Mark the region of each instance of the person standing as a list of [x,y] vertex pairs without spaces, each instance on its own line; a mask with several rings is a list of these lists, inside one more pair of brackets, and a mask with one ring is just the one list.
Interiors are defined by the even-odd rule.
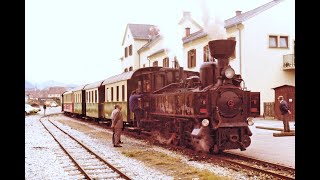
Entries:
[[291,115],[291,111],[289,109],[288,103],[284,100],[283,96],[279,96],[278,99],[280,103],[279,110],[280,108],[281,114],[281,120],[283,121],[284,127],[284,132],[290,132],[289,119],[289,115]]
[[[113,122],[114,113],[115,114],[118,110],[117,111],[118,106],[117,103],[114,107],[114,110],[112,112],[110,117]],[[115,134],[113,130],[113,132],[112,141],[114,145],[114,134]],[[120,143],[122,143],[121,138],[119,140]]]
[[112,128],[114,133],[113,136],[113,141],[114,147],[123,147],[120,144],[120,139],[123,127],[123,118],[121,110],[122,109],[121,105],[116,105],[116,108],[114,113],[112,113],[113,115],[111,128]]
[[45,116],[46,110],[46,104],[43,105],[44,112],[44,116]]
[[137,94],[137,92],[136,91],[132,91],[132,92],[129,99],[129,105],[130,111],[134,113],[134,116],[137,123],[137,127],[140,128],[140,122],[142,110],[139,106],[139,98],[143,97],[143,94]]

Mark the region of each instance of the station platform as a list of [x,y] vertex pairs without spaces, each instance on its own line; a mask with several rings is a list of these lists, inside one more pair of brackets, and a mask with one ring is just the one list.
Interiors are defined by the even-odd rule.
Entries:
[[[283,129],[283,121],[275,119],[271,120],[267,120],[262,118],[254,118],[254,125],[249,127],[252,132],[251,140],[251,144],[245,151],[235,150],[228,150],[225,152],[231,152],[235,154],[243,155],[256,158],[262,160],[287,166],[290,167],[295,168],[295,136],[291,134],[287,136],[274,136],[274,134],[282,133],[281,132]],[[290,127],[290,131],[295,132],[295,122],[290,121],[289,123]],[[270,130],[272,129],[278,129],[276,130]]]

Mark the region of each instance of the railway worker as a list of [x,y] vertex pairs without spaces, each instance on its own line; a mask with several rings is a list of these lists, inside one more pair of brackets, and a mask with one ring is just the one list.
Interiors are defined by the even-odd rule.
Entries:
[[280,108],[281,114],[281,120],[283,121],[284,127],[284,132],[290,132],[289,119],[289,115],[291,115],[291,111],[289,110],[288,103],[284,100],[283,96],[279,96],[278,99],[280,103],[279,110]]
[[45,116],[46,108],[46,104],[43,105],[44,112],[44,116]]
[[114,147],[123,147],[120,144],[120,139],[123,127],[123,118],[121,110],[122,109],[121,105],[116,105],[116,108],[114,113],[112,113],[113,115],[111,128],[113,128],[114,135],[113,136],[113,141]]
[[141,94],[137,94],[137,93],[134,89],[131,94],[129,100],[129,105],[130,111],[134,113],[134,117],[137,123],[137,127],[140,128],[140,121],[142,110],[139,106],[139,98],[141,98],[144,96]]
[[[111,120],[113,120],[114,115],[117,111],[118,106],[117,103],[114,107],[114,109],[111,114],[111,118],[110,116]],[[113,134],[112,141],[114,145],[114,132],[113,130]],[[121,143],[123,143],[120,138],[119,141]]]

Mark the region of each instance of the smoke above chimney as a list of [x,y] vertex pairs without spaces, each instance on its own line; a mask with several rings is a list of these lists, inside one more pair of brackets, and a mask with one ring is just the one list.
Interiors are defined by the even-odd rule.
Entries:
[[202,15],[203,27],[203,31],[208,34],[209,38],[209,39],[213,40],[220,39],[226,39],[227,35],[226,30],[224,27],[224,21],[216,15],[210,14],[213,12],[212,9],[209,10],[207,2],[205,0],[201,0],[200,2]]

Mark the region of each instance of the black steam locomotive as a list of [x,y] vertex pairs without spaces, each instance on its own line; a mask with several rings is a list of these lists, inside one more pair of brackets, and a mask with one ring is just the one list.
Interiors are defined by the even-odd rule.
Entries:
[[135,90],[145,95],[139,102],[139,106],[143,109],[141,121],[139,130],[149,131],[156,138],[162,143],[173,144],[179,146],[185,146],[199,151],[212,152],[216,153],[228,149],[238,149],[245,150],[251,143],[250,137],[252,134],[248,126],[253,123],[252,119],[248,117],[249,107],[249,91],[242,90],[240,86],[242,80],[241,76],[236,74],[229,64],[229,58],[234,52],[236,41],[230,40],[216,40],[208,42],[211,55],[215,60],[214,62],[207,62],[202,65],[199,72],[187,71],[182,68],[147,67],[113,76],[107,79],[78,87],[62,94],[62,110],[67,114],[104,121],[110,121],[110,116],[115,104],[121,104],[123,108],[124,118],[125,124],[135,126],[134,114],[130,110],[128,104],[131,92]]
[[248,118],[249,92],[241,89],[240,84],[242,80],[240,75],[236,75],[234,70],[229,66],[229,58],[234,52],[236,42],[232,40],[217,40],[209,42],[210,54],[214,58],[219,62],[207,62],[202,65],[200,69],[200,76],[191,76],[176,83],[172,83],[151,93],[146,99],[144,106],[146,113],[143,120],[143,128],[150,131],[159,138],[160,141],[177,145],[189,147],[199,151],[212,152],[216,153],[228,149],[238,149],[245,150],[251,143],[250,137],[252,134],[248,126],[253,124],[252,118]]

